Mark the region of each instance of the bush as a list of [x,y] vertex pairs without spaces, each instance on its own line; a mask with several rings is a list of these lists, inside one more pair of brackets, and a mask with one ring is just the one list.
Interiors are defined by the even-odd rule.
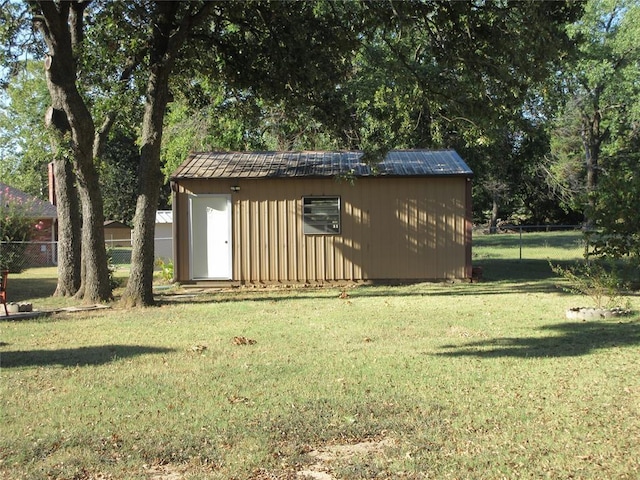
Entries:
[[640,260],[640,212],[638,208],[640,204],[640,154],[636,153],[610,158],[608,162],[608,168],[604,170],[599,182],[598,189],[594,196],[595,207],[589,214],[593,221],[596,231],[590,235],[589,242],[591,248],[590,255],[602,257],[609,257],[619,259],[628,258],[632,261]]
[[109,280],[109,284],[112,291],[122,285],[120,284],[122,283],[121,279],[115,277],[115,273],[117,268],[113,261],[113,249],[107,247],[106,251],[107,257],[107,265]]
[[567,285],[561,285],[562,288],[573,293],[584,295],[590,297],[595,308],[610,308],[617,306],[617,302],[622,298],[625,286],[625,282],[616,263],[600,260],[595,260],[578,262],[572,266],[565,268],[558,265],[551,265],[552,271],[562,277],[567,281]]
[[0,270],[7,270],[12,273],[20,273],[24,268],[26,261],[26,249],[28,244],[25,242],[6,242],[3,240],[0,245]]
[[173,280],[174,267],[172,261],[160,258],[155,261],[157,267],[159,267],[160,271],[160,275],[163,280],[168,283]]
[[27,243],[35,230],[42,228],[41,223],[34,225],[32,216],[30,214],[31,203],[22,199],[22,198],[12,194],[10,188],[6,187],[4,190],[0,190],[0,269],[7,269],[13,273],[18,273],[22,270]]

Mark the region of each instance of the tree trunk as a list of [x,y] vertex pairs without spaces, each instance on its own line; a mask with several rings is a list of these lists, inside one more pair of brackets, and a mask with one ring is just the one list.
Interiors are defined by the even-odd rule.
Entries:
[[588,113],[583,113],[582,140],[585,152],[586,180],[586,185],[587,203],[584,215],[584,224],[586,228],[590,228],[593,222],[592,218],[596,205],[596,199],[595,195],[598,183],[599,161],[601,145],[607,135],[607,131],[603,132],[601,126],[600,94],[603,86],[599,86],[594,89],[594,93],[591,102],[592,112]]
[[76,297],[83,299],[87,303],[92,303],[111,300],[112,296],[104,237],[104,219],[102,198],[97,174],[93,168],[88,168],[88,172],[79,172],[79,192],[82,205],[82,283]]
[[57,155],[54,161],[54,175],[58,221],[58,281],[54,296],[73,296],[79,291],[81,280],[81,223],[80,208],[75,187],[75,176],[70,162],[63,156]]
[[[52,149],[54,153],[53,168],[53,177],[48,180],[54,184],[53,194],[51,200],[56,206],[58,221],[58,240],[57,244],[58,274],[58,280],[54,296],[75,296],[80,288],[82,275],[81,268],[81,219],[80,206],[76,186],[76,177],[71,163],[67,157],[70,152],[68,144],[70,127],[62,105],[55,104],[48,110],[45,120],[46,127],[50,128]],[[45,64],[48,70],[51,65],[50,56]]]
[[498,194],[494,192],[492,200],[492,207],[490,223],[489,234],[493,234],[497,233],[497,227],[499,208],[499,198]]
[[595,209],[596,203],[595,194],[598,181],[599,158],[600,148],[599,141],[590,133],[583,135],[583,140],[585,151],[586,179],[586,184],[587,204],[584,215],[584,223],[586,227],[590,227],[592,222],[591,216]]
[[155,219],[161,184],[160,156],[164,117],[169,97],[168,82],[179,45],[170,45],[170,34],[178,5],[173,2],[158,2],[157,7],[157,18],[150,55],[150,72],[147,81],[147,86],[141,144],[141,154],[138,181],[138,197],[134,219],[133,239],[130,276],[121,301],[128,306],[142,306],[154,304],[153,290]]
[[491,194],[492,202],[492,207],[489,228],[489,233],[494,234],[498,232],[498,217],[499,211],[502,201],[508,190],[508,185],[502,181],[491,177],[483,182],[485,189]]
[[138,197],[134,222],[130,277],[122,301],[126,306],[142,306],[154,304],[152,288],[153,288],[155,220],[162,178],[160,166],[160,153],[164,116],[168,99],[168,82],[171,68],[166,65],[158,65],[149,76],[143,123],[141,155],[138,182]]
[[86,303],[94,303],[111,299],[111,290],[103,232],[104,222],[100,189],[97,172],[94,165],[93,150],[95,131],[93,119],[76,85],[76,62],[74,53],[82,37],[82,10],[86,4],[80,2],[56,3],[43,1],[38,3],[43,16],[34,22],[42,34],[49,51],[49,56],[46,66],[46,78],[53,105],[62,107],[66,115],[71,136],[71,147],[73,164],[77,178],[77,186],[82,206],[82,256],[81,285],[75,297],[83,298]]
[[138,198],[134,220],[133,245],[130,277],[122,299],[124,304],[130,306],[139,306],[150,305],[154,302],[152,289],[153,284],[155,219],[162,178],[160,167],[160,154],[164,117],[170,95],[168,85],[177,54],[188,38],[192,28],[205,20],[214,7],[215,2],[206,2],[202,4],[190,3],[182,18],[178,19],[178,11],[186,4],[179,2],[159,1],[154,3],[155,8],[153,16],[153,36],[150,49],[150,62],[142,132],[141,155],[138,180]]
[[[131,269],[127,287],[122,298],[123,305],[131,306],[146,306],[154,304],[153,292],[154,252],[155,220],[160,186],[159,175],[147,174],[140,185],[141,193],[138,197],[134,222],[132,241]],[[147,161],[141,162],[150,166],[153,162]],[[157,167],[149,166],[150,169],[155,168],[159,169],[159,164]]]

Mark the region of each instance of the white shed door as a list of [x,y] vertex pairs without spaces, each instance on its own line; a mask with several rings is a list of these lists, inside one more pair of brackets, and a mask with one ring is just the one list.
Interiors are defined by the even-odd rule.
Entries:
[[191,279],[223,279],[227,280],[232,278],[231,217],[231,195],[191,195],[189,201],[190,217],[190,257]]

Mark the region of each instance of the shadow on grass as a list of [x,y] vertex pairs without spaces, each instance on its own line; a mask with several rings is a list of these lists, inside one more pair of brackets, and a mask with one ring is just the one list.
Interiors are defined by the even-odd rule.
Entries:
[[[566,293],[557,286],[560,282],[560,278],[552,271],[548,260],[489,259],[477,264],[483,266],[483,276],[481,281],[472,283],[454,283],[448,288],[439,288],[409,289],[385,288],[380,285],[372,288],[364,287],[354,290],[353,296],[453,296],[476,295],[496,295],[512,293],[546,293],[553,292],[562,294]],[[553,262],[562,266],[567,266],[573,262]]]
[[[515,259],[491,258],[479,260],[473,264],[483,266],[483,279],[478,283],[467,283],[461,282],[450,284],[439,282],[430,283],[417,282],[413,285],[409,283],[388,282],[356,283],[344,285],[329,283],[323,286],[297,286],[293,287],[260,285],[253,288],[243,288],[222,292],[205,292],[217,288],[216,284],[201,287],[201,293],[194,289],[193,294],[179,294],[156,292],[155,296],[158,306],[180,303],[195,304],[218,302],[240,302],[244,301],[269,302],[326,298],[340,294],[334,292],[346,289],[350,297],[377,297],[388,296],[393,297],[491,295],[527,293],[567,293],[557,287],[561,279],[552,272],[548,259]],[[20,302],[26,300],[44,299],[51,296],[56,289],[57,278],[46,276],[24,277],[10,278],[8,291],[10,302]],[[566,267],[574,261],[552,261],[553,263]],[[397,288],[400,284],[407,288]],[[358,288],[351,288],[354,284]]]
[[48,278],[44,277],[31,278],[25,277],[16,277],[9,274],[7,290],[8,301],[18,303],[30,299],[38,299],[51,297],[55,291],[57,284],[57,278],[53,277]]
[[128,345],[103,345],[99,346],[83,347],[68,349],[47,350],[5,351],[0,352],[0,367],[7,368],[57,365],[67,367],[100,365],[121,359],[147,354],[159,354],[172,352],[174,349]]
[[[301,286],[288,287],[275,285],[271,286],[242,287],[224,292],[206,292],[207,288],[215,289],[215,283],[211,287],[201,286],[202,291],[189,294],[158,293],[155,297],[158,305],[168,305],[178,303],[219,303],[245,301],[250,302],[276,302],[288,300],[311,300],[325,298],[338,297],[341,290],[345,290],[350,298],[385,297],[494,295],[509,293],[541,293],[556,292],[561,294],[567,293],[557,287],[560,279],[553,273],[547,260],[532,260],[493,259],[483,262],[484,276],[482,281],[473,283],[463,282],[450,283],[439,281],[431,283],[422,281],[410,282],[385,281],[366,283],[353,283],[344,285],[329,283],[322,285],[305,287]],[[571,262],[554,262],[564,266]]]
[[599,349],[618,347],[627,347],[640,345],[640,323],[637,319],[618,323],[606,322],[569,322],[551,326],[541,327],[541,331],[553,332],[554,335],[537,337],[517,338],[504,337],[466,343],[461,345],[445,345],[440,348],[450,351],[437,353],[438,356],[461,357],[469,356],[483,358],[507,357],[530,358],[569,357],[587,355]]
[[526,282],[541,281],[556,282],[561,278],[552,271],[550,263],[566,267],[575,263],[575,261],[560,261],[545,259],[485,259],[473,263],[483,267],[483,281],[488,283],[497,282]]

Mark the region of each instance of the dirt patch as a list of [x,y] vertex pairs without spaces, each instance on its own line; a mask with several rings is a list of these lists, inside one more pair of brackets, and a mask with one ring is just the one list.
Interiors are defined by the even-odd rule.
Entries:
[[[364,457],[368,455],[382,455],[386,449],[397,445],[395,440],[387,438],[376,441],[372,440],[351,444],[339,444],[323,446],[307,453],[311,460],[310,464],[299,467],[297,472],[289,470],[285,472],[271,472],[261,469],[255,472],[251,478],[257,480],[282,480],[286,479],[307,480],[340,480],[332,474],[332,467],[334,463],[348,460],[354,457]],[[146,480],[183,480],[187,474],[189,467],[180,465],[165,464],[161,465],[143,465]]]
[[163,465],[152,465],[154,466],[145,465],[143,466],[147,479],[152,480],[180,480],[184,478],[185,468],[176,466],[169,464]]
[[384,439],[377,441],[366,441],[353,444],[332,445],[323,447],[309,452],[308,455],[316,461],[297,473],[297,476],[302,479],[317,480],[338,480],[331,473],[331,463],[338,461],[344,461],[356,456],[364,456],[374,454],[382,454],[385,449],[395,445],[394,439]]

